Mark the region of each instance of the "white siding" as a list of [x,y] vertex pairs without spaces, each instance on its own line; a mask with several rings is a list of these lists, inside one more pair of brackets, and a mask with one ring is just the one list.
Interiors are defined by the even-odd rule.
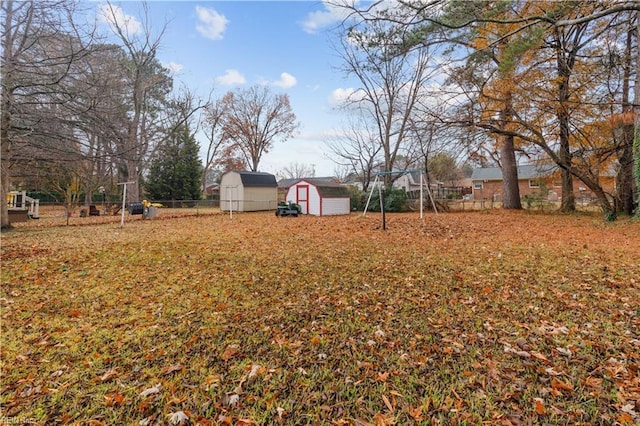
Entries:
[[244,192],[241,180],[240,174],[233,171],[231,171],[224,174],[221,179],[220,188],[220,209],[223,211],[229,211],[230,204],[230,200],[232,200],[231,205],[233,211],[243,211]]
[[292,201],[295,202],[296,200],[296,195],[295,197],[296,191],[296,185],[289,187],[285,195],[285,199],[284,201],[288,203],[288,202]]
[[[301,205],[303,209],[303,213],[318,216],[337,215],[350,214],[350,198],[344,197],[337,197],[321,199],[317,186],[306,181],[302,180],[289,188],[286,195],[285,201],[293,201]],[[299,193],[298,186],[308,186],[308,198],[306,202],[299,199]],[[320,204],[322,200],[322,209]]]
[[[303,214],[320,215],[320,198],[316,186],[306,181],[301,181],[290,187],[287,193],[286,201],[292,201],[301,205]],[[308,193],[306,202],[299,198],[299,187],[303,187],[308,185]]]
[[[285,198],[285,202],[289,203],[290,202],[299,203],[298,200],[298,189],[297,185],[292,185],[288,190]],[[307,213],[306,208],[306,206],[301,204],[302,208],[302,213],[305,214]]]
[[334,215],[342,215],[350,213],[350,198],[323,198],[322,214],[323,216]]
[[309,196],[309,214],[320,216],[320,197],[316,186],[310,185]]

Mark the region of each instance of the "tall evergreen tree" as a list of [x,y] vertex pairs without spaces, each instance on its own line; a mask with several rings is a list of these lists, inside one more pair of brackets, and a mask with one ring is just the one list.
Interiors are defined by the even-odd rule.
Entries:
[[203,165],[199,157],[199,146],[189,129],[187,125],[180,126],[157,152],[155,159],[151,163],[148,178],[145,185],[148,197],[154,200],[195,200],[200,199],[201,189],[201,181]]

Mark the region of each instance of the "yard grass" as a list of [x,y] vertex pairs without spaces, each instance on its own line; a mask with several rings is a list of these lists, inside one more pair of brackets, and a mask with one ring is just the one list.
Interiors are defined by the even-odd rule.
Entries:
[[633,424],[640,421],[640,225],[628,219],[605,225],[599,216],[572,216],[495,211],[479,213],[428,214],[421,221],[417,214],[387,215],[387,231],[381,231],[379,215],[277,218],[271,213],[219,214],[128,222],[122,230],[117,222],[77,226],[25,226],[2,235],[0,423],[30,421],[45,424],[298,424]]

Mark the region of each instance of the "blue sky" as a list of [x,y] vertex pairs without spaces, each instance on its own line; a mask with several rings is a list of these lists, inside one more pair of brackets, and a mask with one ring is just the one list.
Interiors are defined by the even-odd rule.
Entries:
[[[341,61],[330,42],[329,29],[343,18],[339,11],[320,1],[147,1],[152,30],[158,31],[167,23],[158,57],[163,64],[173,70],[175,86],[183,85],[201,96],[207,96],[212,89],[215,100],[230,90],[260,84],[267,84],[274,93],[287,93],[300,125],[297,135],[286,142],[276,141],[272,151],[264,156],[260,166],[260,170],[275,173],[293,163],[314,165],[317,176],[334,175],[335,164],[327,158],[326,139],[340,127],[340,115],[334,108],[341,94],[348,92],[354,87],[338,69]],[[139,31],[144,9],[139,1],[112,2],[121,22],[126,22],[131,32]],[[108,31],[108,21],[98,19],[104,29]],[[96,2],[97,11],[107,3]],[[206,150],[204,138],[200,142]]]

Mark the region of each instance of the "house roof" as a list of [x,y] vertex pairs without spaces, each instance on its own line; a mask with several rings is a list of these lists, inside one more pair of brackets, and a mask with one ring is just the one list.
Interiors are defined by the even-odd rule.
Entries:
[[281,179],[277,184],[279,188],[282,188],[287,189],[293,185],[293,184],[299,180],[300,179],[294,178],[290,178],[288,179]]
[[302,178],[294,181],[290,186],[295,185],[300,182],[306,182],[316,187],[319,194],[323,197],[350,197],[349,190],[344,186],[338,183],[328,180],[332,178]]
[[333,177],[312,177],[308,178],[295,178],[281,179],[278,183],[278,187],[281,188],[287,189],[289,188],[299,181],[303,179],[310,183],[317,182],[324,182],[335,183],[337,178]]
[[[518,166],[518,179],[534,179],[548,176],[557,170],[557,166],[545,164],[541,165],[526,165]],[[472,181],[479,181],[477,180],[488,181],[495,180],[499,181],[503,180],[503,176],[501,168],[497,167],[489,167],[485,168],[480,168],[474,169],[471,178]]]
[[277,187],[277,182],[275,176],[269,173],[264,172],[238,171],[236,172],[240,175],[243,186],[248,187]]

